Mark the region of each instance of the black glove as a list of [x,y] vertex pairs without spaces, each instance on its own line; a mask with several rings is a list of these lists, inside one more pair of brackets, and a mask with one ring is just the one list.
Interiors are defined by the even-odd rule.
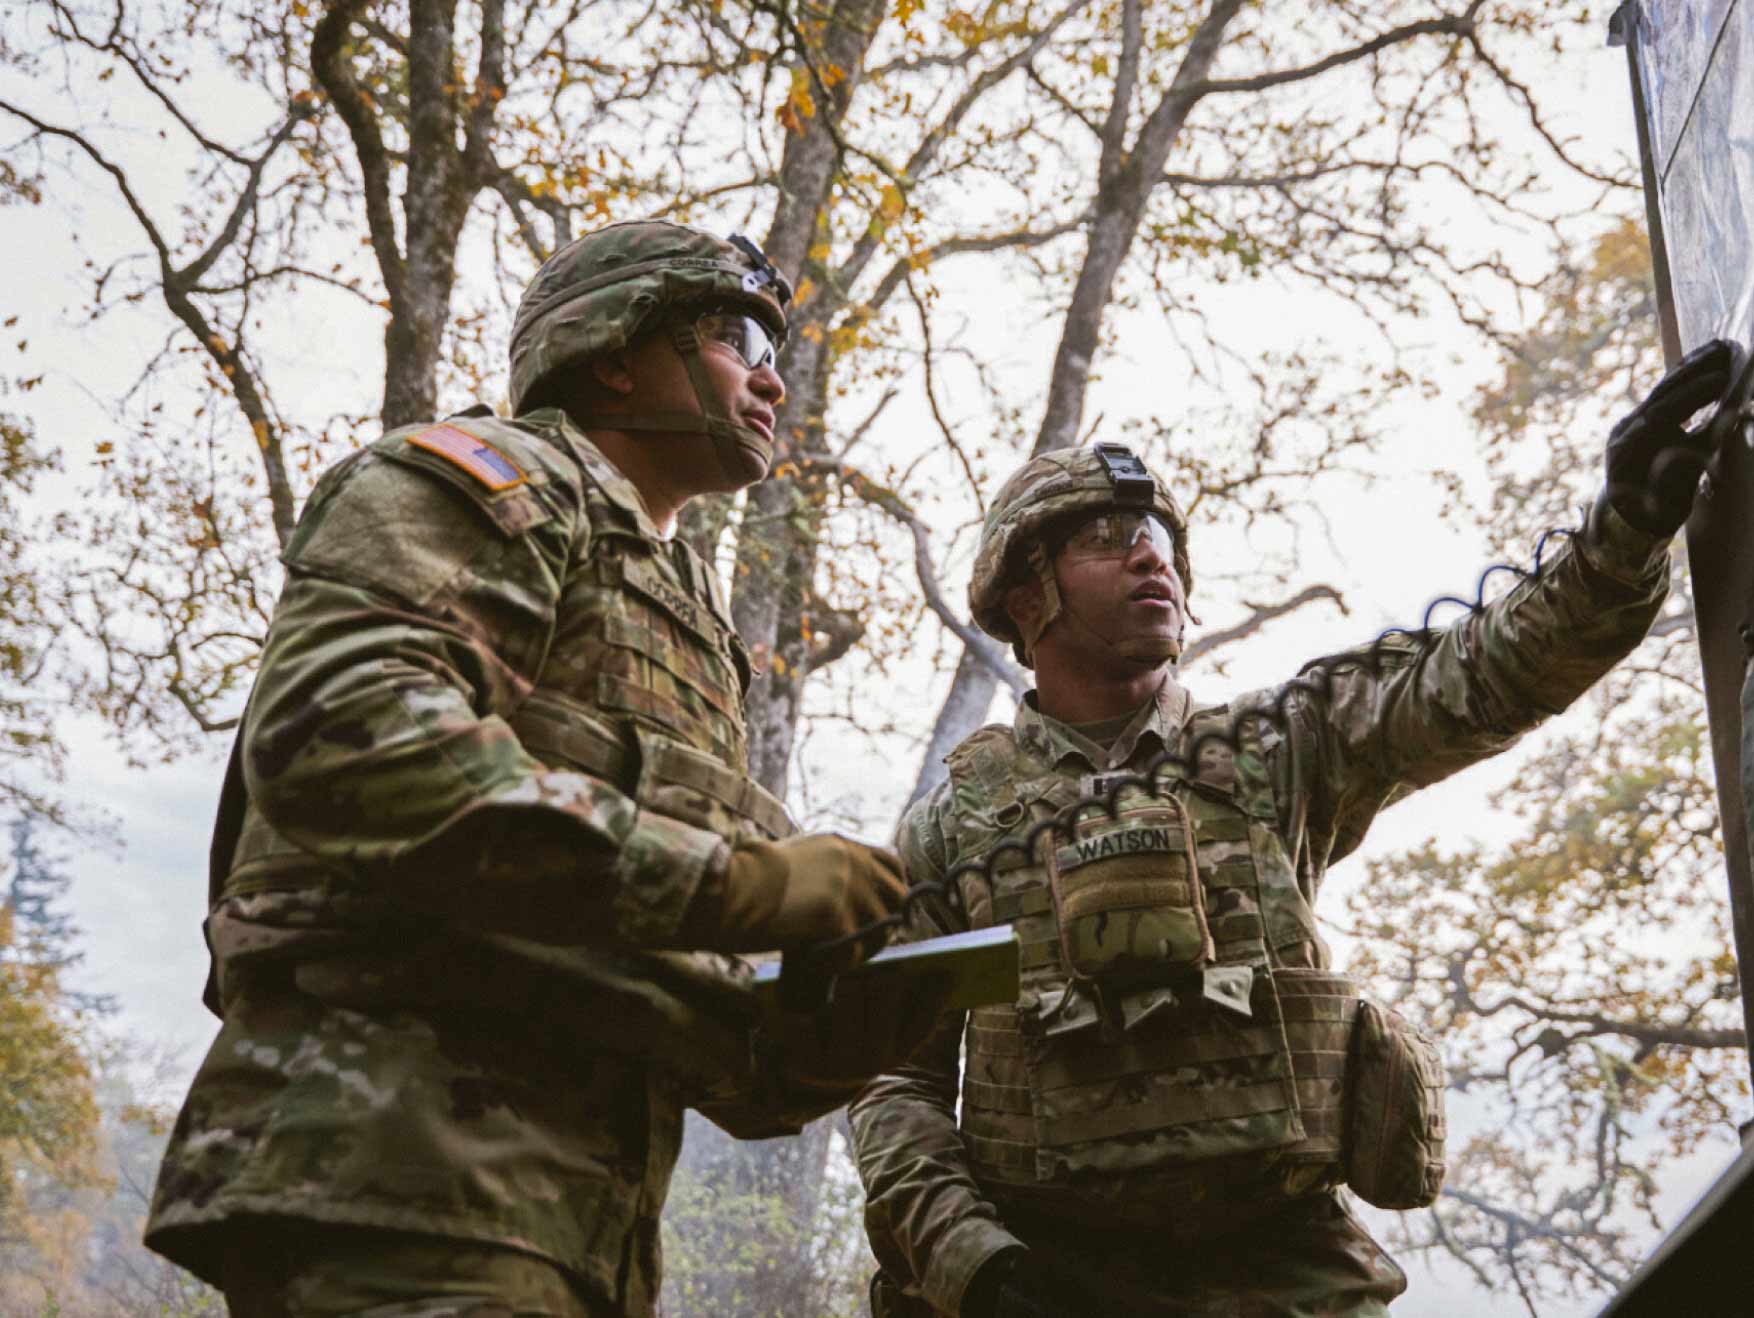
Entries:
[[1687,354],[1634,410],[1613,427],[1606,448],[1606,487],[1602,496],[1628,523],[1652,535],[1673,536],[1690,514],[1701,475],[1715,452],[1707,427],[1692,432],[1683,428],[1690,417],[1705,406],[1721,399],[1731,385],[1737,354],[1735,346],[1726,340],[1713,340]]
[[1018,1249],[1001,1253],[982,1266],[966,1290],[961,1308],[961,1318],[1084,1318],[1090,1310],[1079,1284],[1034,1250]]
[[776,1051],[775,1058],[795,1087],[840,1094],[844,1103],[876,1076],[904,1065],[934,1032],[954,984],[947,975],[930,975],[899,982],[877,983],[851,976],[842,976],[830,1006],[805,1015],[784,1010],[765,1013],[761,1029]]

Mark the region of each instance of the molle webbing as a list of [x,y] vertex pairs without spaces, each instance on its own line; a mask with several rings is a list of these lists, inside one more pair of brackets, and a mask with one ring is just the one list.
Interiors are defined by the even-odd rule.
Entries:
[[[972,1163],[983,1179],[1016,1185],[1032,1185],[1036,1179],[1036,1147],[1030,1110],[1014,1111],[1014,1105],[985,1107],[978,1098],[995,1097],[1020,1088],[1028,1094],[1027,1044],[1020,1030],[1017,1009],[1009,1005],[975,1008],[969,1015],[966,1040],[970,1064],[965,1073],[962,1112],[962,1135]],[[978,1080],[977,1071],[996,1079]],[[971,1081],[983,1087],[969,1090]]]
[[1245,962],[1259,964],[1266,959],[1261,907],[1260,878],[1253,850],[1249,820],[1229,804],[1218,805],[1199,795],[1189,794],[1187,800],[1195,834],[1197,861],[1206,896],[1206,917],[1214,944],[1214,958],[1219,963]]
[[1290,1049],[1300,1111],[1305,1129],[1305,1140],[1283,1151],[1280,1157],[1301,1162],[1337,1162],[1342,1144],[1347,1058],[1360,1000],[1358,984],[1348,975],[1325,971],[1280,968],[1272,973]]
[[967,1043],[971,1052],[979,1052],[986,1056],[1021,1057],[1025,1052],[1023,1038],[1020,1032],[1016,1008],[1008,1005],[974,1009],[969,1016]]
[[608,782],[639,800],[644,788],[681,787],[710,798],[770,838],[786,837],[797,830],[785,806],[754,780],[681,743],[642,730],[618,731],[584,710],[580,704],[556,692],[537,689],[525,701],[509,721],[524,746],[543,759],[563,762]]
[[737,691],[722,685],[709,661],[712,652],[673,642],[652,624],[650,616],[619,614],[603,618],[602,637],[609,646],[638,654],[658,664],[689,687],[718,713],[728,719],[741,719],[741,709]]
[[[1201,1128],[1212,1131],[1214,1147],[1223,1140],[1219,1128],[1240,1119],[1295,1112],[1303,1129],[1274,1152],[1275,1159],[1307,1163],[1335,1163],[1341,1154],[1348,1049],[1360,999],[1354,980],[1333,972],[1284,969],[1262,976],[1253,996],[1256,1015],[1250,1022],[1233,1021],[1197,1003],[1178,1021],[1167,1021],[1142,1036],[1105,1042],[1096,1032],[1061,1042],[1039,1055],[1032,1079],[1045,1107],[1061,1113],[1035,1125],[1044,1150],[1176,1127],[1189,1127],[1192,1147],[1204,1142]],[[968,1103],[1005,1112],[1032,1113],[1027,1087],[1020,1107],[1009,1086],[984,1085],[964,1091]],[[997,1051],[1008,1043],[1002,1032],[978,1022],[969,1044]],[[1294,1103],[1282,1061],[1288,1049]],[[1172,1071],[1183,1080],[1164,1086],[1159,1079]],[[1207,1083],[1185,1083],[1196,1072],[1204,1074]]]
[[[1190,833],[1160,849],[1170,861],[1191,851],[1212,938],[1212,963],[1254,971],[1249,1016],[1202,999],[1195,973],[1120,1033],[1059,1007],[1039,1016],[1035,1003],[1065,1002],[1070,983],[1042,857],[1007,854],[989,871],[990,919],[1014,924],[1021,940],[1026,993],[1022,1004],[970,1013],[961,1131],[980,1182],[1025,1191],[1093,1175],[1144,1175],[1150,1185],[1209,1190],[1208,1178],[1248,1183],[1249,1214],[1265,1213],[1319,1182],[1338,1180],[1347,1044],[1359,1002],[1356,988],[1347,977],[1286,963],[1281,954],[1303,947],[1302,898],[1276,835],[1274,798],[1257,747],[1245,737],[1241,752],[1208,739],[1190,776],[1160,775],[1157,792],[1181,807]],[[1015,837],[1076,794],[1081,783],[1024,751],[1009,728],[978,732],[949,757],[954,802],[968,801],[977,813],[952,809],[946,821],[953,863],[986,852],[998,835]],[[1185,756],[1200,732],[1228,732],[1231,712],[1220,707],[1195,713],[1179,741]],[[1117,803],[1124,815],[1147,804],[1128,792]]]
[[995,892],[991,901],[994,924],[1012,923],[1020,941],[1020,969],[1024,972],[1061,966],[1063,960],[1060,937],[1054,920],[1052,896],[1047,883],[1038,886]]
[[1255,984],[1252,1019],[1239,1019],[1197,1000],[1173,1008],[1170,1015],[1141,1029],[1138,1037],[1113,1042],[1095,1028],[1045,1041],[1032,1061],[1036,1133],[1045,1169],[1059,1167],[1071,1172],[1109,1160],[1093,1146],[1127,1137],[1158,1136],[1165,1146],[1181,1149],[1180,1162],[1240,1150],[1248,1144],[1263,1151],[1281,1149],[1303,1139],[1286,1040],[1269,977],[1261,976]]

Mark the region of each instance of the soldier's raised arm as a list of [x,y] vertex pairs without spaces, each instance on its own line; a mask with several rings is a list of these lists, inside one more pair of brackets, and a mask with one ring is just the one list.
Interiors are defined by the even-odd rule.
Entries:
[[1550,543],[1539,570],[1484,607],[1427,634],[1392,634],[1365,650],[1322,658],[1305,667],[1292,687],[1244,702],[1258,710],[1280,703],[1288,716],[1278,774],[1281,803],[1304,802],[1316,870],[1353,849],[1380,808],[1506,748],[1525,732],[1569,706],[1642,639],[1666,597],[1669,573],[1668,542],[1688,515],[1705,457],[1703,437],[1684,430],[1687,419],[1728,387],[1732,355],[1728,345],[1716,342],[1679,364],[1613,432],[1608,443],[1605,487],[1578,532]]

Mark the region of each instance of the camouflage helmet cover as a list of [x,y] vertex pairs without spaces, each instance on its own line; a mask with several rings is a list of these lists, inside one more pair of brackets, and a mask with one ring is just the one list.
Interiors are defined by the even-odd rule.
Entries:
[[510,404],[514,414],[526,411],[534,390],[550,374],[601,353],[619,350],[659,323],[668,309],[693,302],[727,304],[757,317],[779,341],[783,340],[790,285],[753,244],[741,238],[725,239],[671,222],[648,220],[616,223],[582,236],[558,250],[537,271],[520,302],[510,342]]
[[[1030,546],[1038,542],[1046,529],[1072,514],[1124,507],[1156,511],[1169,526],[1175,543],[1174,566],[1188,595],[1194,588],[1187,551],[1187,520],[1162,481],[1152,476],[1149,500],[1123,497],[1110,470],[1113,456],[1118,453],[1138,464],[1131,451],[1118,444],[1099,444],[1084,448],[1056,450],[1033,458],[1008,479],[986,513],[969,591],[970,610],[977,624],[991,636],[1015,644],[1021,639],[1003,604],[1006,589],[1023,578]],[[1137,470],[1151,476],[1141,463]]]

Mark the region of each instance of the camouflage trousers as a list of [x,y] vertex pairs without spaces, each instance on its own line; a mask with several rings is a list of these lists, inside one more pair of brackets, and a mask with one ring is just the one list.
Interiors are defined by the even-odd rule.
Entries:
[[291,1219],[262,1218],[259,1231],[239,1231],[234,1239],[252,1239],[249,1249],[228,1261],[219,1282],[233,1318],[611,1318],[616,1310],[588,1297],[564,1270],[530,1254],[446,1238],[379,1230],[317,1226]]
[[[1406,1276],[1332,1192],[1315,1195],[1233,1234],[1184,1249],[1166,1248],[1162,1237],[1133,1228],[1102,1230],[1045,1217],[1006,1215],[1004,1225],[1031,1248],[1047,1254],[1059,1274],[1076,1279],[1087,1304],[1079,1311],[1096,1318],[1125,1313],[1130,1318],[1378,1318],[1406,1287]],[[936,1311],[880,1275],[872,1286],[872,1310],[876,1318],[934,1318]]]

